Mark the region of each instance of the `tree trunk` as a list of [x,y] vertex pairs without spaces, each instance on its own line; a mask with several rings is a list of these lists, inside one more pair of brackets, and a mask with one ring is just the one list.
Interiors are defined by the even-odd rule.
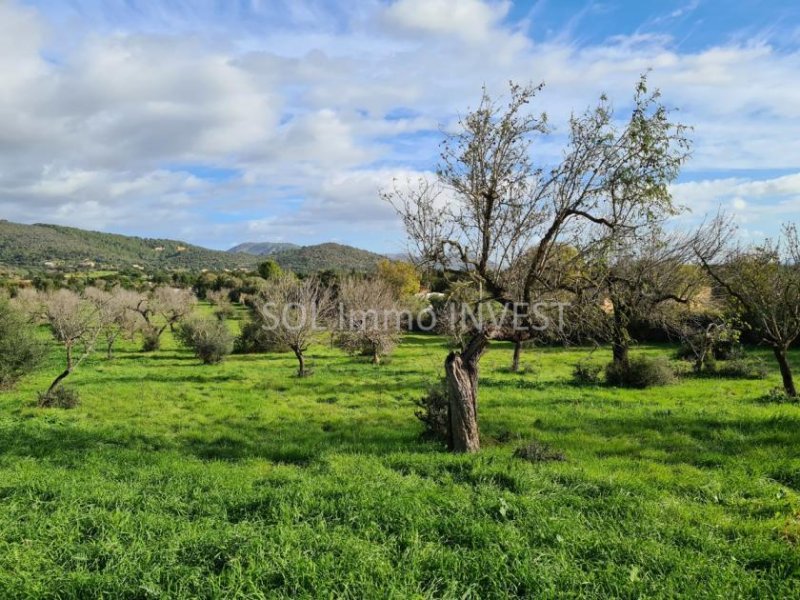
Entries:
[[372,359],[372,363],[376,365],[380,364],[381,360],[381,358],[379,352],[375,351],[373,354]]
[[298,361],[299,366],[298,371],[298,377],[305,377],[307,374],[305,366],[305,359],[302,351],[298,350],[294,350],[295,355]]
[[446,381],[449,404],[448,447],[452,452],[476,452],[480,449],[479,432],[477,419],[478,363],[490,340],[483,332],[473,337],[462,353],[451,352],[445,362]]
[[615,339],[612,345],[613,361],[619,365],[627,365],[629,360],[629,347],[627,343],[621,340]]
[[72,372],[72,368],[68,368],[56,377],[49,387],[45,396],[49,396],[68,375]]
[[522,341],[517,338],[514,342],[514,347],[512,363],[511,367],[511,371],[515,373],[519,371],[521,351],[522,351]]
[[788,362],[786,348],[776,347],[774,349],[774,353],[779,365],[780,370],[783,382],[784,389],[787,395],[794,398],[797,395],[790,366]]

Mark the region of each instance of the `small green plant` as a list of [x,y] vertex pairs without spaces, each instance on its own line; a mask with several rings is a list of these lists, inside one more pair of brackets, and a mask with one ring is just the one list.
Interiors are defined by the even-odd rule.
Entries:
[[565,455],[561,452],[553,449],[548,445],[537,440],[532,440],[525,445],[517,449],[514,453],[514,457],[535,463],[545,462],[560,461],[566,460]]
[[80,401],[79,393],[75,389],[59,386],[50,391],[39,393],[37,405],[41,408],[52,408],[71,409],[77,407]]
[[760,401],[764,403],[775,403],[779,404],[788,403],[794,403],[799,402],[797,398],[788,395],[782,387],[776,387],[771,389],[768,393],[761,397]]
[[572,374],[574,382],[580,385],[596,385],[600,383],[601,379],[602,366],[585,360],[583,360],[576,364]]
[[431,439],[446,442],[448,437],[449,411],[449,402],[444,385],[438,385],[430,388],[426,396],[416,401],[418,408],[414,415],[424,424],[423,438]]
[[19,379],[36,368],[41,363],[44,352],[44,346],[36,336],[35,327],[28,322],[20,311],[15,309],[6,298],[0,297],[0,389],[5,389],[13,387]]
[[631,358],[627,363],[612,362],[606,368],[606,380],[609,385],[620,387],[642,389],[650,387],[666,385],[672,383],[676,377],[668,361],[664,357],[650,358],[643,356]]
[[759,358],[735,358],[724,363],[716,369],[716,374],[723,377],[738,379],[765,379],[768,375],[768,369],[764,360]]

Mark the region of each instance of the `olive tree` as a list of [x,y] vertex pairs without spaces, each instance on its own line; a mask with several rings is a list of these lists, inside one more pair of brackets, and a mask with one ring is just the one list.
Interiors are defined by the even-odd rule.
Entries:
[[[476,280],[486,297],[513,306],[501,274],[533,247],[520,288],[523,304],[531,305],[538,288],[547,280],[543,273],[552,250],[567,242],[581,253],[675,210],[667,185],[676,178],[689,149],[683,125],[673,123],[657,92],[649,92],[644,77],[637,85],[630,117],[621,120],[605,97],[592,109],[571,118],[567,144],[559,163],[548,167],[535,165],[532,150],[533,142],[548,135],[546,116],[533,114],[528,108],[541,87],[512,85],[507,103],[495,102],[485,90],[478,106],[460,119],[458,129],[444,139],[436,182],[421,181],[417,186],[396,187],[383,193],[401,216],[411,242],[410,254],[429,264]],[[456,452],[475,452],[480,447],[477,417],[478,364],[490,341],[503,333],[496,326],[477,327],[463,351],[449,353],[445,365],[450,420],[449,447]]]
[[144,321],[141,315],[136,309],[140,305],[141,295],[136,292],[118,287],[114,287],[110,292],[94,288],[88,288],[85,293],[87,297],[93,300],[103,311],[102,319],[104,323],[102,335],[105,341],[107,359],[111,360],[114,355],[114,346],[119,337],[133,338],[137,332],[141,331]]
[[256,315],[266,338],[272,346],[287,348],[293,352],[298,362],[298,376],[304,377],[309,374],[307,367],[305,354],[320,329],[329,321],[333,308],[333,299],[330,290],[324,288],[315,277],[299,280],[289,275],[281,275],[271,280],[267,288],[261,292],[260,297],[254,302]]
[[791,224],[784,225],[782,235],[776,240],[766,240],[763,244],[751,247],[727,243],[729,238],[724,232],[731,226],[719,218],[712,228],[719,233],[704,244],[697,245],[696,251],[704,267],[712,278],[722,289],[735,309],[740,313],[741,318],[761,341],[772,349],[781,373],[784,389],[787,395],[794,398],[797,392],[787,354],[790,346],[800,335],[800,240],[795,226]]
[[43,345],[37,337],[35,327],[25,313],[12,303],[4,295],[0,294],[0,389],[9,388],[16,384],[19,379],[34,369],[40,364],[44,354]]

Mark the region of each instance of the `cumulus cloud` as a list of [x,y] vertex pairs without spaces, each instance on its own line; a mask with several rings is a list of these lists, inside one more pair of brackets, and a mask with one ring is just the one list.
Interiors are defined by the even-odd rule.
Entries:
[[[557,159],[569,113],[591,104],[605,90],[623,112],[639,74],[648,69],[683,122],[694,126],[694,153],[685,170],[695,181],[674,186],[676,196],[691,206],[695,215],[725,203],[745,219],[795,210],[799,176],[704,178],[704,171],[727,172],[732,169],[800,171],[800,141],[795,125],[800,115],[800,52],[759,40],[718,41],[717,45],[685,52],[668,36],[640,31],[633,35],[580,43],[563,36],[546,43],[526,35],[523,21],[515,22],[510,2],[422,0],[371,1],[333,9],[316,2],[262,3],[204,13],[214,3],[134,3],[101,9],[95,3],[73,31],[54,18],[55,8],[37,10],[13,1],[0,3],[0,214],[20,221],[49,221],[121,231],[189,237],[189,241],[222,247],[252,236],[302,242],[333,239],[378,247],[399,244],[402,237],[395,216],[377,199],[377,189],[397,175],[429,171],[435,161],[440,127],[450,127],[458,113],[474,105],[484,83],[494,94],[505,90],[509,80],[547,82],[535,109],[548,111],[556,128],[552,141],[537,147],[544,162]],[[693,3],[688,3],[674,18],[689,19]]]

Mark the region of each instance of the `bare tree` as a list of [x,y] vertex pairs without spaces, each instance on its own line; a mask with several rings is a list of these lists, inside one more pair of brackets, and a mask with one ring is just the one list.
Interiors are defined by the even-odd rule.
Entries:
[[196,297],[190,290],[170,287],[158,287],[146,296],[142,296],[137,303],[135,309],[141,316],[144,321],[142,329],[144,340],[144,351],[157,350],[160,346],[161,337],[168,327],[172,330],[178,322],[192,312],[196,303]]
[[259,320],[266,337],[273,346],[288,348],[293,352],[298,362],[298,376],[303,377],[308,375],[305,354],[319,330],[329,320],[333,307],[332,295],[329,290],[323,287],[316,278],[299,280],[289,275],[282,274],[270,280],[270,286],[263,291],[255,304],[255,314]]
[[665,232],[658,222],[635,232],[626,232],[609,241],[608,247],[596,254],[585,257],[585,266],[566,277],[567,287],[573,286],[580,297],[595,304],[599,317],[586,325],[601,339],[611,342],[613,361],[620,367],[628,367],[630,345],[634,341],[629,331],[632,324],[637,323],[666,328],[667,320],[677,315],[675,305],[688,306],[708,284],[707,275],[696,262],[694,248],[709,231],[703,228],[690,234]]
[[107,359],[112,360],[115,342],[121,337],[133,338],[137,332],[141,331],[145,322],[140,314],[136,309],[140,304],[142,297],[136,292],[118,287],[114,287],[110,292],[94,288],[86,289],[86,296],[100,306],[103,312],[102,319],[104,323],[103,334],[105,341]]
[[[540,88],[512,85],[507,105],[496,103],[485,91],[478,107],[460,120],[458,131],[444,140],[437,184],[421,182],[415,187],[399,188],[383,193],[401,215],[413,247],[411,254],[421,257],[421,261],[475,279],[487,298],[514,305],[501,278],[504,271],[534,247],[519,291],[524,303],[530,305],[537,288],[545,282],[544,270],[552,250],[567,242],[578,249],[579,254],[626,231],[634,230],[675,211],[667,184],[676,177],[689,149],[684,126],[670,122],[668,110],[661,104],[659,92],[649,93],[644,76],[636,88],[633,110],[622,128],[605,96],[595,108],[571,119],[568,144],[560,163],[549,169],[535,167],[530,153],[533,141],[547,133],[546,117],[533,115],[526,109]],[[501,334],[495,327],[483,327],[476,331],[463,351],[449,354],[445,367],[450,408],[451,449],[464,453],[479,450],[477,415],[478,364],[490,340]]]
[[49,396],[59,385],[68,376],[93,352],[97,341],[106,323],[107,314],[105,310],[106,299],[100,300],[101,296],[95,291],[80,295],[62,288],[43,297],[44,314],[55,339],[64,346],[66,354],[65,369],[54,379],[43,398]]
[[396,297],[395,287],[383,279],[359,279],[351,277],[340,282],[338,291],[339,309],[335,330],[335,344],[351,354],[361,353],[370,356],[374,364],[379,364],[382,357],[390,353],[398,343],[403,328],[407,326],[411,316],[401,308]]
[[234,312],[233,305],[230,299],[231,290],[227,288],[222,288],[219,290],[211,290],[206,292],[206,298],[214,307],[214,314],[218,320],[224,320],[232,316]]
[[759,338],[764,343],[771,347],[779,366],[786,395],[796,397],[797,393],[787,355],[789,347],[800,335],[800,242],[795,226],[791,224],[784,225],[781,237],[776,240],[766,240],[761,246],[747,247],[727,244],[729,236],[724,233],[731,226],[719,218],[712,227],[718,234],[695,248],[703,265],[713,279],[724,291],[734,307],[739,311],[742,319]]

